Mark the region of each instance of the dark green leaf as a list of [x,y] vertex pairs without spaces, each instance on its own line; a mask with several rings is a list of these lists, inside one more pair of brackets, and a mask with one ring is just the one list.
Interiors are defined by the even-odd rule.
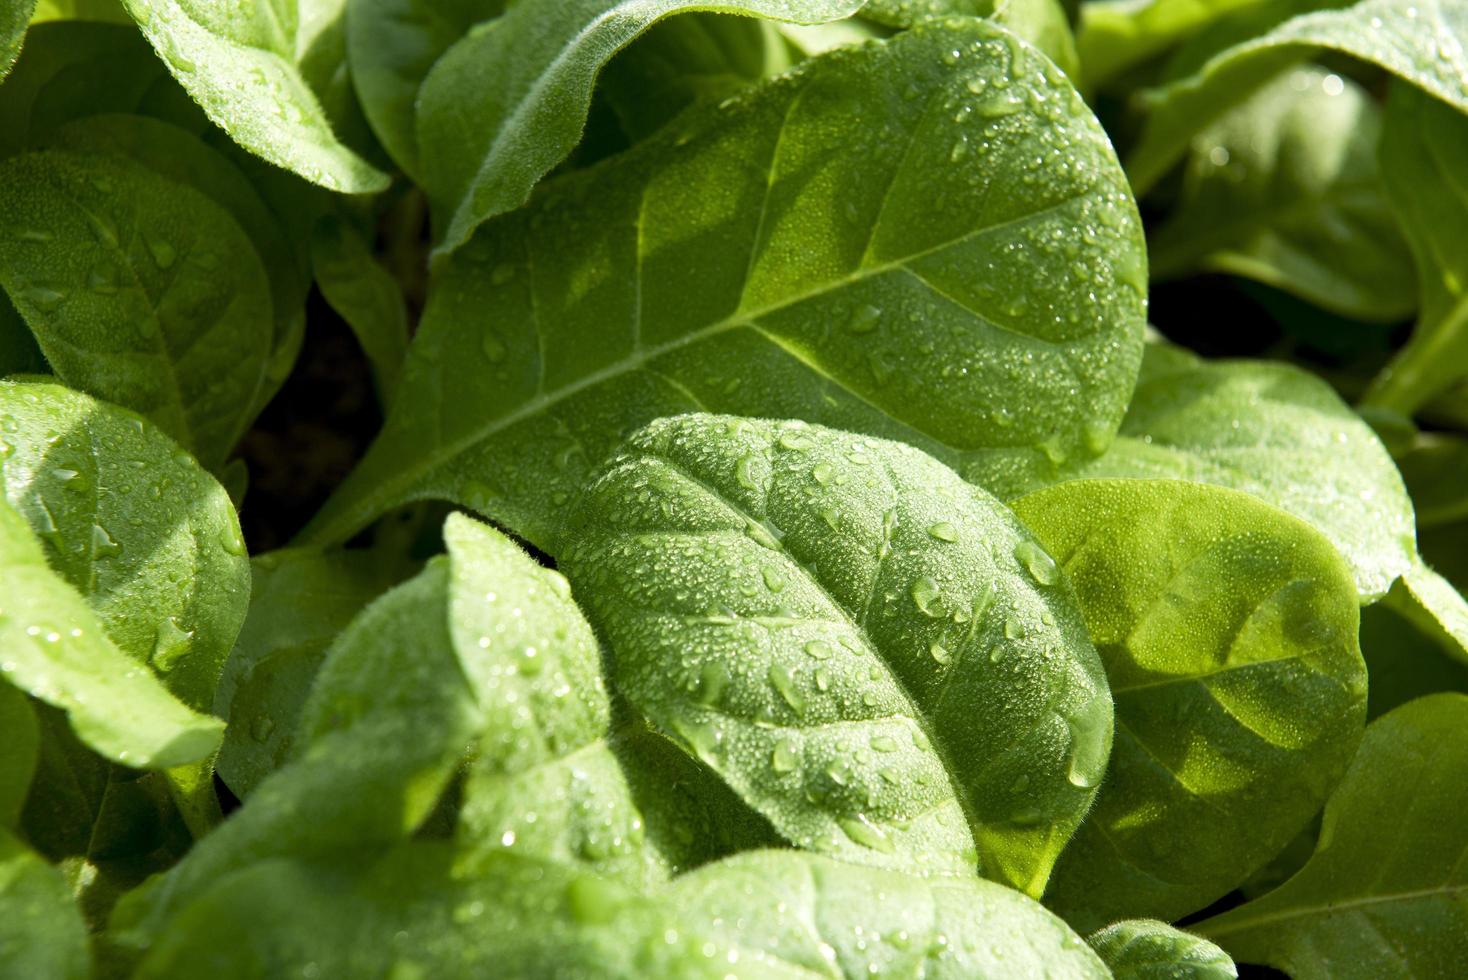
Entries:
[[90,975],[87,935],[82,920],[61,874],[47,865],[4,828],[0,826],[0,961],[6,974],[18,978],[35,978],[39,980],[86,980]]

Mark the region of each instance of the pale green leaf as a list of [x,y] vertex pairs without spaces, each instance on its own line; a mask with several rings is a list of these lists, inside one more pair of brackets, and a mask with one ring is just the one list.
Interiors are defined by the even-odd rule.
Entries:
[[563,0],[550,6],[522,3],[512,5],[500,18],[473,29],[444,53],[422,84],[418,99],[417,132],[423,168],[423,183],[434,209],[439,256],[460,248],[485,221],[523,205],[538,181],[567,156],[580,138],[597,75],[608,59],[658,20],[686,10],[704,10],[814,24],[851,15],[861,6],[861,0]]
[[1438,644],[1447,655],[1468,665],[1468,603],[1452,583],[1423,563],[1418,563],[1401,577],[1402,589],[1393,591],[1387,598],[1392,607]]
[[1203,361],[1177,348],[1149,344],[1134,400],[1116,441],[1104,456],[1075,472],[1080,477],[1128,477],[1186,479],[1247,491],[1315,526],[1334,543],[1351,566],[1362,600],[1375,600],[1417,562],[1412,507],[1397,470],[1377,437],[1325,382],[1291,365],[1262,361]]
[[314,183],[342,193],[373,193],[386,188],[387,178],[339,141],[320,103],[303,76],[299,62],[302,54],[296,0],[264,0],[254,3],[217,4],[203,0],[124,0],[124,5],[175,78],[203,108],[209,117],[245,149]]
[[1448,693],[1418,698],[1372,723],[1350,768],[1326,807],[1319,844],[1306,868],[1271,893],[1192,927],[1243,962],[1272,964],[1299,980],[1373,980],[1383,977],[1455,977],[1468,957],[1468,835],[1468,785],[1462,778],[1468,763],[1468,696]]
[[1089,930],[1121,918],[1146,917],[1173,921],[1222,897],[1288,844],[1318,810],[1353,754],[1365,721],[1367,676],[1357,643],[1360,607],[1348,570],[1327,539],[1302,522],[1242,492],[1181,481],[1089,480],[1065,483],[1014,501],[1015,511],[1067,574],[1105,667],[1116,708],[1116,741],[1107,778],[1089,815],[1058,862],[1045,900],[1075,926]]
[[148,416],[211,468],[221,463],[245,429],[271,352],[273,311],[267,274],[250,240],[227,212],[197,191],[119,157],[56,151],[26,153],[0,164],[0,282],[26,320],[58,376],[68,384]]
[[1130,395],[1141,345],[1145,263],[1138,218],[1105,135],[1065,78],[1024,43],[983,21],[923,25],[888,42],[835,50],[721,108],[706,106],[622,157],[547,184],[534,203],[489,225],[440,269],[389,420],[375,446],[303,535],[310,542],[341,541],[396,504],[442,496],[492,517],[541,547],[551,548],[566,506],[596,465],[634,428],[660,416],[695,410],[802,419],[911,442],[988,485],[1012,479],[1010,469],[1093,457],[1108,444]]
[[1080,17],[1076,32],[1076,43],[1085,83],[1092,87],[1107,88],[1125,73],[1163,54],[1169,49],[1213,24],[1241,10],[1264,6],[1270,0],[1090,0],[1080,5]]
[[1253,279],[1297,295],[1321,307],[1357,319],[1392,322],[1406,317],[1416,306],[1415,268],[1382,187],[1376,156],[1381,136],[1380,110],[1360,85],[1315,67],[1302,67],[1280,75],[1195,137],[1184,174],[1182,192],[1169,217],[1148,240],[1153,279],[1174,278],[1197,271],[1224,272]]
[[1462,111],[1468,111],[1468,61],[1461,38],[1468,37],[1468,3],[1463,0],[1365,0],[1345,9],[1317,11],[1289,19],[1270,31],[1218,53],[1193,74],[1146,94],[1149,115],[1142,137],[1127,160],[1127,171],[1138,194],[1152,187],[1182,155],[1197,134],[1284,69],[1323,50],[1343,53],[1370,63],[1396,75]]
[[[1388,100],[1380,154],[1383,180],[1417,262],[1421,305],[1418,322],[1410,340],[1367,391],[1365,404],[1409,415],[1468,374],[1468,121],[1465,106],[1445,104],[1398,83]],[[1444,37],[1444,50],[1460,40]],[[1456,37],[1468,39],[1467,22]]]
[[1237,968],[1227,954],[1213,943],[1156,920],[1135,919],[1117,922],[1087,937],[1088,944],[1095,949],[1110,970],[1114,980],[1227,980],[1238,976]]
[[1000,503],[912,447],[804,425],[711,416],[685,416],[652,424],[632,438],[582,496],[561,562],[612,650],[614,684],[637,709],[715,771],[792,843],[860,863],[949,874],[974,870],[1036,894],[1096,791],[1110,750],[1111,710],[1103,677],[1072,596],[1054,564]]
[[198,714],[176,700],[154,677],[115,647],[79,594],[48,567],[44,553],[24,519],[10,504],[0,501],[0,658],[0,677],[33,697],[66,711],[79,737],[98,752],[115,761],[139,768],[164,768],[186,764],[208,756],[217,748],[223,725],[216,719]]
[[88,938],[83,921],[63,877],[6,830],[0,826],[0,966],[7,976],[32,980],[86,980],[91,974]]
[[869,978],[921,977],[925,980],[1008,980],[1019,977],[1044,977],[1053,980],[1099,980],[1110,977],[1101,961],[1062,920],[1019,892],[976,878],[923,877],[839,862],[818,855],[788,851],[765,851],[738,855],[677,879],[663,897],[686,923],[741,951],[740,962],[753,956],[803,969],[812,977]]
[[4,494],[39,537],[50,566],[85,598],[110,640],[138,664],[148,664],[178,698],[200,712],[213,710],[216,681],[245,616],[249,595],[249,570],[238,520],[222,487],[164,434],[138,416],[53,384],[5,382],[0,383],[0,465]]

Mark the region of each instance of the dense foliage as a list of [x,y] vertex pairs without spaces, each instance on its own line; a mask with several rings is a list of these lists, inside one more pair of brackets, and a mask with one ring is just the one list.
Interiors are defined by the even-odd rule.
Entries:
[[1122,978],[1451,978],[1468,974],[1468,281],[1468,0],[2,0],[0,36],[0,978]]

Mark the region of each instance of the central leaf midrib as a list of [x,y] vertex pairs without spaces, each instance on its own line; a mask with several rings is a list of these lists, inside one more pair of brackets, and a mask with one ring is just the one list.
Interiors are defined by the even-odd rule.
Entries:
[[[888,660],[882,647],[874,641],[864,626],[857,623],[848,609],[836,599],[815,572],[783,546],[776,553],[783,556],[818,589],[821,595],[863,644],[887,669],[889,675],[911,711],[909,718],[922,732],[941,765],[948,780],[955,800],[963,813],[968,830],[977,848],[977,831],[982,825],[970,799],[957,780],[957,768],[943,738],[938,733],[899,673]],[[737,518],[765,527],[767,522],[755,518],[711,485],[685,469],[672,459],[651,449],[646,449],[647,455],[666,466],[676,474],[708,494]],[[874,723],[882,719],[857,719],[858,722]],[[778,448],[772,445],[772,453],[779,453]]]
[[[849,274],[752,310],[737,309],[726,317],[657,346],[633,349],[628,355],[549,392],[537,394],[512,411],[493,418],[479,428],[418,457],[419,462],[396,469],[395,476],[378,482],[375,491],[356,503],[345,513],[303,539],[319,540],[337,535],[339,526],[355,525],[361,512],[377,509],[373,501],[396,498],[402,491],[413,486],[425,474],[472,447],[518,423],[541,414],[547,408],[605,382],[635,371],[667,354],[737,328],[755,329],[760,318],[890,272],[905,269],[909,264],[984,235],[1043,217],[1093,193],[1088,189],[1064,197],[1041,208],[969,232],[920,251],[876,265],[860,265]],[[1000,447],[975,447],[968,449],[953,446],[934,436],[927,436],[936,445],[955,454]],[[914,431],[925,431],[883,410],[885,416]]]

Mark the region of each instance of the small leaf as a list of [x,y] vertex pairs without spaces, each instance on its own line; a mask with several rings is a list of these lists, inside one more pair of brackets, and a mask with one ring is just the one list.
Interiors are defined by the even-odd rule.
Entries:
[[1093,808],[1057,864],[1046,901],[1074,925],[1088,930],[1124,917],[1179,918],[1223,896],[1286,845],[1316,813],[1355,750],[1365,718],[1367,676],[1357,643],[1359,608],[1349,572],[1328,541],[1305,524],[1247,494],[1182,481],[1100,480],[1069,482],[1016,500],[1015,511],[1067,573],[1106,669],[1116,707],[1116,740],[1109,774]]
[[[658,417],[694,410],[795,418],[912,442],[977,480],[1001,482],[1015,469],[1092,458],[1107,446],[1131,391],[1141,340],[1145,266],[1139,221],[1103,131],[1062,76],[1023,42],[980,20],[918,27],[890,41],[831,51],[721,109],[705,105],[624,156],[550,182],[530,206],[494,221],[440,268],[388,422],[369,454],[302,535],[310,543],[341,541],[395,505],[425,497],[445,497],[495,519],[542,548],[551,548],[570,498],[628,432]],[[1039,166],[1036,160],[1067,160],[1065,168]]]
[[272,341],[272,311],[268,278],[252,244],[230,215],[201,194],[118,157],[47,151],[20,155],[0,165],[0,281],[32,329],[55,372],[66,383],[147,415],[212,468],[223,461],[247,426],[257,390],[262,386]]
[[1432,638],[1447,655],[1468,665],[1468,600],[1445,578],[1423,563],[1419,563],[1401,577],[1401,590],[1393,590],[1387,600],[1396,611],[1405,617],[1426,635]]
[[398,385],[408,342],[407,313],[401,286],[376,260],[363,238],[343,221],[328,218],[319,224],[312,240],[311,255],[317,285],[325,299],[351,328],[371,364],[383,404],[390,404]]
[[1127,920],[1115,923],[1087,937],[1087,942],[1100,956],[1116,980],[1227,980],[1238,976],[1237,968],[1225,952],[1211,942],[1155,920]]
[[1195,73],[1145,94],[1149,114],[1143,134],[1127,161],[1127,171],[1139,196],[1152,187],[1185,151],[1194,136],[1282,70],[1321,51],[1344,53],[1394,74],[1463,112],[1468,110],[1468,88],[1462,80],[1465,52],[1460,38],[1468,36],[1468,5],[1459,0],[1363,0],[1348,8],[1315,11],[1291,18],[1268,32],[1217,53]]
[[208,757],[217,747],[223,726],[217,719],[197,714],[173,698],[153,676],[113,646],[79,594],[49,569],[40,546],[23,519],[11,505],[0,500],[0,652],[0,678],[37,699],[65,710],[80,739],[113,761],[140,768],[176,767]]
[[1279,888],[1256,900],[1191,927],[1217,943],[1242,962],[1270,964],[1301,980],[1352,980],[1390,976],[1453,976],[1461,963],[1468,875],[1468,825],[1462,818],[1468,799],[1462,774],[1468,763],[1468,696],[1446,693],[1413,700],[1372,723],[1349,770],[1326,806],[1319,845],[1306,867]]
[[19,54],[24,41],[28,23],[34,11],[36,0],[15,0],[0,8],[0,81],[6,76]]
[[217,764],[219,775],[238,797],[245,799],[266,776],[281,766],[293,753],[298,718],[329,646],[361,609],[396,582],[396,568],[380,556],[358,551],[325,552],[286,550],[263,555],[253,560],[250,609],[220,677],[215,700],[215,711],[230,721]]
[[27,697],[17,689],[6,684],[0,684],[0,832],[16,827],[37,766],[39,746],[39,731],[35,714]]
[[[552,6],[512,4],[503,16],[468,33],[437,60],[418,94],[417,132],[423,167],[423,182],[433,205],[439,240],[437,252],[441,257],[464,245],[482,222],[523,205],[537,182],[569,153],[581,136],[597,75],[607,60],[658,20],[687,9],[708,8],[707,0],[565,0]],[[861,0],[723,0],[720,11],[806,23],[817,23],[849,16],[861,7]]]
[[1319,68],[1305,67],[1284,73],[1194,137],[1180,199],[1168,220],[1148,241],[1153,279],[1170,279],[1196,271],[1223,272],[1255,279],[1349,317],[1390,322],[1402,319],[1416,307],[1415,270],[1383,190],[1375,156],[1381,136],[1380,111],[1361,86]]
[[296,60],[300,43],[296,0],[227,5],[199,5],[189,0],[123,0],[124,5],[173,75],[214,121],[245,149],[330,190],[353,194],[372,193],[386,189],[388,178],[339,142],[315,93],[311,91]]
[[[1102,779],[1110,742],[1111,710],[1099,667],[1068,590],[1052,563],[1002,505],[913,448],[804,425],[687,415],[647,426],[610,462],[579,503],[561,562],[612,647],[616,688],[648,719],[716,772],[796,845],[875,866],[955,873],[974,870],[1036,893]],[[957,542],[934,539],[926,530],[941,519],[955,526]]]

